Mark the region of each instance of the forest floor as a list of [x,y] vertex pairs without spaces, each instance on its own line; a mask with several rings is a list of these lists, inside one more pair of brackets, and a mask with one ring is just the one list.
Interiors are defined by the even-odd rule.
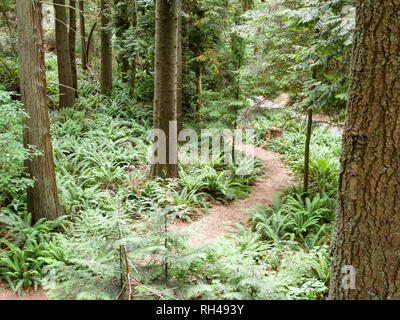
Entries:
[[40,287],[38,290],[29,292],[24,295],[18,295],[13,293],[10,289],[6,289],[4,288],[5,284],[1,283],[0,284],[0,300],[48,300],[48,298],[45,292]]

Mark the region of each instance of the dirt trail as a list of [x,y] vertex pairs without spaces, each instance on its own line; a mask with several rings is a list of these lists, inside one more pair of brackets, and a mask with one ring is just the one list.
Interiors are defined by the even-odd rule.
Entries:
[[33,291],[20,296],[15,294],[9,289],[7,289],[3,288],[4,284],[0,283],[0,300],[48,300],[48,298],[46,294],[42,289],[38,289],[37,291]]
[[248,154],[252,154],[256,157],[261,160],[262,165],[265,166],[263,175],[259,176],[252,188],[248,198],[233,202],[227,205],[219,205],[212,207],[207,215],[194,222],[190,223],[177,220],[170,227],[171,230],[178,230],[178,232],[189,237],[189,244],[195,247],[207,245],[211,243],[218,238],[226,234],[230,230],[232,230],[232,223],[246,223],[249,217],[246,209],[250,208],[257,203],[263,203],[270,204],[271,196],[275,193],[280,191],[282,187],[289,184],[292,178],[281,159],[279,154],[268,151],[252,145],[237,146],[237,149]]

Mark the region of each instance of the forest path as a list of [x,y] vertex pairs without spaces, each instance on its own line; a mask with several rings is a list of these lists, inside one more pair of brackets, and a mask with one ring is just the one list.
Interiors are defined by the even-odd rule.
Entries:
[[206,215],[202,216],[199,220],[192,222],[184,222],[178,219],[170,225],[170,229],[188,237],[189,246],[197,247],[204,246],[210,244],[220,237],[226,235],[235,228],[232,224],[239,223],[244,224],[248,221],[249,216],[246,210],[259,203],[270,204],[272,195],[282,190],[282,187],[289,185],[292,177],[281,159],[279,154],[262,149],[253,145],[237,145],[237,149],[251,156],[253,155],[260,160],[263,167],[263,174],[258,177],[251,188],[251,192],[247,198],[232,202],[227,205],[217,205],[212,207]]
[[40,288],[36,291],[32,291],[23,295],[18,295],[13,293],[12,290],[4,288],[5,284],[0,282],[0,300],[48,300],[48,296],[46,294],[43,289]]

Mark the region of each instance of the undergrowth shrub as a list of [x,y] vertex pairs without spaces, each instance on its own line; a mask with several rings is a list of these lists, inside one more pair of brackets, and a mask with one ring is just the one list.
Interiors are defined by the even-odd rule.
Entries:
[[22,293],[24,288],[32,286],[36,289],[41,284],[41,280],[45,272],[44,267],[48,264],[48,259],[52,254],[48,244],[55,234],[54,230],[64,226],[66,217],[61,217],[53,221],[48,221],[41,219],[32,225],[32,218],[31,214],[27,213],[22,216],[11,212],[3,212],[0,216],[0,225],[5,230],[6,236],[0,239],[0,278],[4,279],[14,292]]
[[0,90],[0,102],[1,106],[0,111],[0,209],[7,206],[18,211],[23,202],[24,192],[28,186],[32,186],[34,181],[26,173],[23,165],[24,161],[40,154],[35,148],[31,146],[26,149],[23,146],[22,138],[23,126],[22,122],[27,116],[20,103],[11,99],[11,93]]

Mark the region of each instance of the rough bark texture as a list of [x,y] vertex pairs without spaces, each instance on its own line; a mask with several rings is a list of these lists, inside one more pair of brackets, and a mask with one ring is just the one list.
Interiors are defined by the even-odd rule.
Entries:
[[75,42],[76,44],[76,32],[77,28],[76,9],[76,0],[70,0],[69,3],[70,8],[69,9],[69,50],[71,65],[72,83],[75,90],[75,97],[79,96],[78,95],[77,88],[77,75],[76,58],[75,53],[76,47]]
[[86,41],[85,19],[84,12],[84,4],[83,0],[79,0],[79,8],[80,14],[79,12],[80,22],[80,28],[81,48],[81,62],[82,70],[87,70],[87,60]]
[[102,93],[107,94],[112,90],[112,53],[111,32],[112,31],[108,30],[110,24],[111,8],[109,0],[101,0],[101,89]]
[[177,35],[177,114],[178,130],[178,134],[182,129],[183,125],[182,120],[182,13],[178,12]]
[[54,0],[55,16],[56,41],[57,55],[58,71],[59,81],[60,107],[73,106],[75,98],[75,92],[73,89],[73,85],[71,69],[71,64],[69,52],[69,47],[68,28],[65,3],[65,0]]
[[50,137],[50,130],[46,92],[46,86],[45,65],[42,36],[42,6],[40,1],[36,0],[16,0],[16,6],[18,23],[19,43],[19,55],[21,90],[21,99],[25,109],[29,116],[24,122],[25,127],[23,139],[25,147],[32,145],[42,152],[43,156],[37,156],[25,163],[28,173],[36,180],[34,186],[27,190],[28,210],[32,215],[35,222],[41,218],[54,219],[61,215],[62,211],[58,196],[55,176],[54,172],[53,155]]
[[[400,191],[400,39],[400,1],[358,0],[357,4],[356,31],[354,37],[354,44],[351,77],[347,110],[347,120],[343,140],[343,149],[339,182],[338,205],[335,230],[332,242],[333,256],[331,275],[330,299],[400,299],[400,207],[399,203]],[[341,270],[346,264],[356,268],[355,289],[346,289],[342,287],[343,276]]]
[[[156,0],[156,25],[155,48],[155,83],[153,124],[154,129],[162,129],[166,136],[166,164],[161,163],[153,164],[151,174],[154,177],[166,177],[170,178],[177,177],[177,164],[170,163],[170,154],[177,155],[177,147],[176,143],[170,144],[170,138],[169,121],[176,121],[176,95],[177,51],[177,34],[176,30],[177,26],[177,11],[173,4],[173,1],[163,0]],[[171,132],[171,138],[177,134]]]

